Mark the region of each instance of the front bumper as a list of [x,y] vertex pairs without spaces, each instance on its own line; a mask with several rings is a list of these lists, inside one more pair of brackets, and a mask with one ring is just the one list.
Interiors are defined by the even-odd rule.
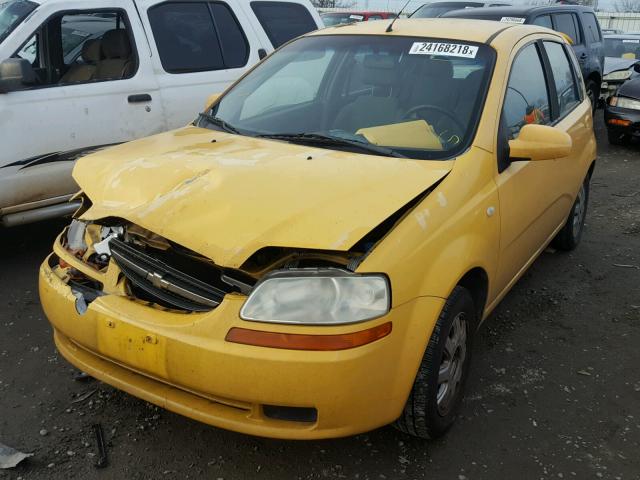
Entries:
[[[83,315],[77,313],[71,288],[54,271],[49,257],[42,265],[40,271],[40,295],[44,311],[54,327],[55,342],[61,354],[78,368],[115,387],[172,411],[215,426],[244,433],[276,438],[311,439],[346,436],[370,430],[389,423],[399,416],[409,393],[427,342],[444,301],[434,297],[421,297],[394,308],[385,317],[361,324],[337,327],[310,327],[258,324],[241,320],[238,314],[245,297],[229,294],[217,308],[208,313],[186,314],[165,311],[116,294],[102,296],[93,301]],[[338,334],[368,328],[391,321],[394,329],[388,336],[370,344],[348,350],[321,352],[275,349],[230,343],[224,340],[229,329],[236,326],[281,332]],[[313,408],[318,411],[314,422],[275,419],[265,415],[264,405]]]
[[[605,107],[604,117],[607,128],[619,133],[634,136],[640,136],[640,110],[634,110],[625,108],[615,107],[608,104]],[[612,124],[611,120],[621,120],[627,122],[629,122],[628,125]]]

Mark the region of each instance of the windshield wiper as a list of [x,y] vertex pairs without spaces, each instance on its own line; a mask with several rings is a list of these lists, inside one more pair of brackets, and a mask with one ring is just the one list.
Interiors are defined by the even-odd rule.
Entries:
[[233,126],[229,124],[224,120],[218,117],[205,113],[199,113],[199,119],[203,120],[207,123],[212,124],[216,126],[229,133],[238,134],[241,132]]
[[312,144],[316,144],[330,146],[338,146],[349,147],[376,154],[393,157],[406,158],[405,156],[389,148],[366,143],[361,141],[354,140],[314,133],[281,133],[279,134],[265,134],[257,135],[257,137],[264,138],[287,141],[295,143]]

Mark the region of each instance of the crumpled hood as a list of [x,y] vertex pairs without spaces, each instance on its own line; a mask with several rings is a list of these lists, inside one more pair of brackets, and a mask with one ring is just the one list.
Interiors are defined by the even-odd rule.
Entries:
[[612,72],[620,70],[627,70],[632,66],[640,60],[636,59],[631,59],[612,57],[605,57],[603,72],[603,75],[606,75]]
[[349,153],[234,135],[193,127],[189,127],[114,147],[83,158],[76,165],[73,176],[94,205],[81,218],[92,220],[107,217],[121,217],[210,258],[219,265],[238,268],[253,253],[263,247],[272,246],[346,251],[381,222],[447,174],[452,169],[453,161],[420,161]]

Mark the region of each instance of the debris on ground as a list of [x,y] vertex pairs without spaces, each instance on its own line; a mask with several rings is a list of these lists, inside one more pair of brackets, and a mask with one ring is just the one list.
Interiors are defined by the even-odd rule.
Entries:
[[97,392],[97,388],[92,390],[88,391],[81,395],[80,395],[75,399],[71,402],[72,404],[79,403],[89,398]]
[[25,459],[29,457],[33,456],[33,453],[24,453],[14,449],[1,443],[0,444],[0,469],[7,469],[12,468],[16,466]]
[[106,467],[108,462],[107,455],[102,428],[100,424],[94,424],[93,428],[96,438],[97,445],[98,449],[98,456],[97,460],[95,464],[96,468],[102,468]]

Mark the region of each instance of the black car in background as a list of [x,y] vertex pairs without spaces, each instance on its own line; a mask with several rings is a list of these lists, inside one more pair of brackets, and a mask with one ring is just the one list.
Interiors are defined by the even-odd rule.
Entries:
[[575,5],[551,5],[549,6],[522,6],[479,8],[452,11],[445,14],[441,17],[478,19],[499,21],[507,23],[530,24],[544,26],[563,33],[571,39],[581,69],[588,95],[595,110],[599,96],[604,64],[604,49],[602,33],[598,21],[592,8]]
[[[608,133],[608,139],[611,144],[618,145],[625,144],[633,137],[640,138],[640,77],[626,81],[617,91],[615,95],[609,98],[605,108],[605,121]],[[636,72],[640,72],[640,64],[635,64]]]
[[445,13],[456,10],[463,9],[488,7],[507,6],[511,5],[510,3],[498,1],[469,1],[460,0],[456,1],[445,1],[428,3],[423,5],[414,11],[409,17],[412,18],[435,18],[443,16]]

